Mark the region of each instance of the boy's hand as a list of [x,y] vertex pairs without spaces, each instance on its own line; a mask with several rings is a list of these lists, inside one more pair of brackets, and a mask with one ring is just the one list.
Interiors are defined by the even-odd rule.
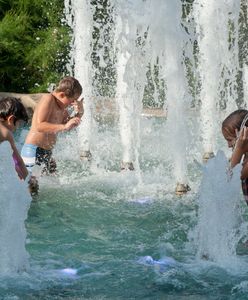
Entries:
[[81,120],[79,117],[75,117],[71,119],[64,125],[64,130],[67,131],[68,131],[76,127],[80,124]]
[[83,100],[83,99],[79,101],[74,101],[73,104],[72,104],[77,117],[81,118],[82,117],[84,113]]

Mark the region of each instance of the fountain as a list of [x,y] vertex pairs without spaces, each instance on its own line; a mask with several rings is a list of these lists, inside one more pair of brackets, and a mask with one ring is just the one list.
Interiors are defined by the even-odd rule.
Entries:
[[[147,30],[147,25],[144,21],[145,6],[143,2],[139,0],[132,4],[130,2],[114,1],[116,20],[116,27],[115,42],[117,61],[117,79],[116,96],[119,107],[120,119],[119,121],[121,140],[123,147],[123,153],[121,167],[122,170],[134,170],[134,162],[136,169],[139,169],[139,155],[140,117],[142,110],[142,102],[146,78],[146,70],[148,62],[147,50],[144,44],[145,34]],[[138,64],[140,68],[136,68]]]
[[170,129],[169,143],[170,143],[173,155],[174,169],[174,177],[177,184],[175,191],[178,195],[183,194],[190,190],[190,189],[187,183],[187,164],[186,166],[187,156],[188,136],[186,124],[187,124],[186,112],[190,102],[190,98],[187,92],[187,86],[183,61],[183,51],[186,38],[186,33],[181,25],[182,7],[181,1],[173,1],[173,3],[167,0],[165,11],[166,16],[164,21],[166,30],[164,47],[165,53],[164,71],[167,89],[166,95],[168,104],[168,114],[167,125]]
[[[73,32],[71,57],[73,58],[70,66],[69,67],[71,75],[74,75],[79,81],[83,87],[84,109],[84,117],[78,131],[78,139],[80,143],[80,156],[82,160],[91,160],[92,156],[90,149],[91,140],[92,116],[92,103],[93,99],[92,84],[92,79],[93,75],[91,59],[92,47],[92,33],[93,15],[91,10],[90,1],[86,0],[77,0],[72,2],[66,1],[65,4],[67,21]],[[73,65],[73,70],[71,67]]]
[[[216,149],[216,137],[220,123],[218,117],[220,113],[220,101],[221,93],[224,94],[225,100],[226,112],[229,113],[237,107],[233,99],[237,100],[237,94],[236,90],[238,66],[238,38],[237,38],[240,1],[230,0],[214,1],[196,0],[194,3],[194,11],[193,13],[196,25],[196,31],[199,50],[199,74],[201,78],[201,90],[200,94],[201,104],[201,120],[200,125],[202,129],[203,147],[203,160],[206,161],[210,158],[214,157],[214,153]],[[229,85],[225,92],[225,85]]]
[[[189,138],[187,120],[187,114],[192,100],[189,92],[188,83],[189,79],[186,75],[185,56],[187,44],[197,41],[199,50],[197,68],[194,72],[201,78],[200,104],[200,121],[204,162],[214,157],[216,137],[220,123],[218,116],[223,101],[226,114],[237,107],[233,99],[237,100],[238,45],[238,20],[240,5],[239,1],[225,0],[221,2],[200,0],[195,0],[191,10],[191,27],[195,25],[195,30],[191,30],[191,34],[195,31],[195,35],[191,36],[187,28],[182,26],[182,4],[180,0],[174,2],[157,0],[161,10],[158,11],[151,0],[144,1],[138,0],[134,2],[112,1],[108,2],[114,15],[112,24],[115,28],[114,49],[116,60],[116,98],[119,108],[119,123],[121,140],[123,151],[121,169],[133,170],[139,167],[139,153],[140,137],[139,128],[143,94],[146,81],[146,71],[148,64],[155,65],[159,62],[161,75],[166,85],[166,103],[164,108],[167,112],[167,125],[170,129],[167,139],[170,146],[173,169],[173,175],[176,185],[176,193],[180,195],[190,190],[187,177],[187,152]],[[92,75],[91,48],[93,21],[93,11],[90,1],[71,3],[71,13],[74,17],[74,21],[68,21],[74,32],[74,56],[75,76],[79,78],[85,88],[86,94],[88,99],[92,98]],[[92,101],[86,101],[85,105],[86,109],[83,123],[79,131],[82,151],[90,158],[90,136],[92,120]],[[219,26],[219,17],[225,26]],[[100,39],[100,43],[104,44],[104,40]],[[219,100],[221,96],[226,100]],[[67,2],[65,7],[70,7]],[[187,58],[193,60],[193,56]]]

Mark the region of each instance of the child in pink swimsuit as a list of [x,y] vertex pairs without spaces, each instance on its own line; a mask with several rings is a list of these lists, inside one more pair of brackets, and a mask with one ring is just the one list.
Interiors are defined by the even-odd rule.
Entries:
[[28,118],[27,113],[23,105],[19,99],[12,97],[7,97],[0,100],[0,143],[5,141],[9,142],[11,147],[13,151],[13,159],[15,166],[16,171],[20,179],[25,180],[28,174],[27,169],[17,149],[15,144],[14,139],[12,132],[19,126],[21,121],[27,122]]

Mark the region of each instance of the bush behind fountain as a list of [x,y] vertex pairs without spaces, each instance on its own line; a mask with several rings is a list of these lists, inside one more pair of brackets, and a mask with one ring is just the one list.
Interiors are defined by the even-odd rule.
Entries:
[[67,72],[66,65],[69,51],[70,37],[70,32],[68,27],[63,22],[63,11],[64,7],[60,0],[46,1],[48,0],[4,0],[0,2],[0,58],[1,74],[0,91],[25,92],[33,92],[46,91],[48,86],[52,82],[56,82]]

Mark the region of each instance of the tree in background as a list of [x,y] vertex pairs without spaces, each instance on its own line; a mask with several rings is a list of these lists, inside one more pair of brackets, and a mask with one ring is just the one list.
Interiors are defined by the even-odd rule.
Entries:
[[43,92],[47,90],[49,84],[57,81],[63,76],[67,74],[66,64],[68,63],[70,39],[70,29],[63,21],[64,17],[63,12],[63,1],[59,0],[47,1],[49,0],[0,0],[0,91],[31,92]]

